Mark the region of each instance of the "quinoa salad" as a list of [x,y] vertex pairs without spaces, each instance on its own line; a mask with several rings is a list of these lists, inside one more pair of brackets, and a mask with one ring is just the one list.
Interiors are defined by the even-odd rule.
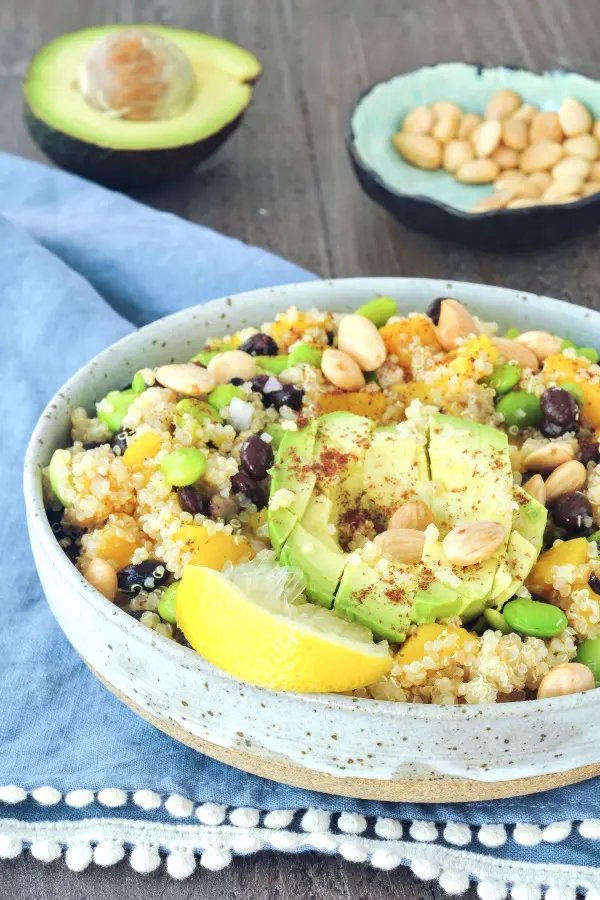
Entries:
[[365,298],[365,305],[349,314],[291,308],[260,326],[210,338],[193,358],[131,373],[131,383],[98,399],[94,410],[72,410],[71,445],[55,451],[42,477],[47,514],[59,544],[86,580],[110,601],[158,635],[186,646],[228,674],[261,687],[299,692],[339,692],[377,700],[448,705],[545,699],[590,690],[600,681],[600,369],[597,352],[545,331],[505,331],[476,317],[456,298],[437,298],[426,310],[400,315],[393,298]]

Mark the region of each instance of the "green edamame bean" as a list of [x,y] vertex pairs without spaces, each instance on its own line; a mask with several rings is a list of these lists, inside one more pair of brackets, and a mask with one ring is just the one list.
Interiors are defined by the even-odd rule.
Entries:
[[291,351],[289,355],[289,359],[290,367],[302,363],[306,363],[320,369],[323,353],[323,349],[314,345],[307,343],[298,343]]
[[202,451],[189,447],[179,447],[168,454],[161,462],[160,469],[167,483],[176,487],[183,487],[193,484],[201,478],[206,468],[206,456]]
[[510,327],[504,335],[505,339],[513,340],[517,338],[520,334],[519,330],[515,327]]
[[131,383],[131,388],[136,394],[142,393],[146,390],[147,386],[141,371],[138,371],[134,376]]
[[549,603],[525,599],[516,599],[507,602],[503,608],[502,613],[509,627],[514,631],[521,634],[543,638],[551,638],[561,633],[568,626],[567,618],[563,611]]
[[564,390],[571,394],[574,398],[579,406],[583,406],[585,403],[585,397],[582,390],[580,386],[573,382],[569,381],[565,381],[560,383],[559,387]]
[[396,301],[388,297],[380,297],[368,302],[357,309],[356,314],[361,315],[371,321],[378,328],[383,326],[387,322],[389,318],[397,314],[397,305]]
[[600,530],[598,530],[588,536],[587,540],[589,541],[593,541],[599,544],[600,544]]
[[217,411],[208,402],[187,398],[181,400],[176,404],[177,418],[177,423],[179,427],[184,427],[185,423],[183,417],[185,415],[189,415],[197,422],[201,424],[207,419],[215,423],[219,423],[223,422]]
[[220,353],[225,351],[217,350],[211,351],[202,351],[192,357],[191,362],[199,362],[206,367],[210,361]]
[[234,397],[241,399],[246,399],[246,396],[239,386],[228,384],[218,385],[207,397],[208,403],[218,412],[229,405]]
[[569,348],[575,348],[576,346],[573,342],[567,339],[561,339],[560,344],[560,350],[561,352]]
[[507,426],[516,426],[519,428],[524,428],[530,426],[536,426],[541,421],[542,417],[539,398],[534,394],[523,391],[514,391],[506,394],[501,397],[496,406],[497,411],[503,415]]
[[513,363],[506,363],[494,367],[492,373],[483,380],[488,385],[494,389],[497,394],[505,394],[518,384],[523,372],[521,367]]
[[489,608],[484,610],[483,615],[488,627],[489,627],[496,631],[501,631],[502,634],[510,634],[512,630],[508,624],[503,614],[495,609]]
[[279,356],[259,356],[255,357],[256,364],[259,368],[275,375],[279,374],[289,367],[289,358],[286,354]]
[[139,395],[133,389],[128,389],[123,391],[111,391],[100,401],[96,404],[97,416],[113,432],[119,432],[122,428],[123,420],[130,406]]
[[275,451],[278,449],[287,431],[278,423],[272,423],[265,428],[266,433],[272,438],[272,446]]
[[176,597],[178,586],[178,581],[168,586],[165,590],[158,605],[158,613],[163,620],[172,624],[176,624]]
[[600,637],[591,639],[587,639],[578,645],[576,660],[581,663],[587,666],[592,672],[596,681],[600,681]]
[[598,352],[594,348],[584,347],[578,347],[577,350],[577,355],[581,357],[585,358],[590,361],[590,363],[594,364],[598,362],[599,356]]

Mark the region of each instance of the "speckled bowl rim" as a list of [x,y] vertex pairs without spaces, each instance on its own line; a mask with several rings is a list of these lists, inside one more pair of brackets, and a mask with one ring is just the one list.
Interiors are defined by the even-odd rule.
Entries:
[[[356,147],[356,137],[353,125],[354,115],[358,108],[374,90],[402,75],[416,75],[421,72],[449,65],[450,61],[429,65],[425,65],[406,72],[397,73],[385,79],[378,80],[362,91],[353,105],[347,120],[346,135],[346,146],[354,163],[378,185],[380,189],[397,198],[409,198],[423,204],[438,208],[449,214],[461,219],[475,222],[479,220],[499,217],[522,218],[534,216],[544,216],[549,212],[553,212],[562,208],[565,204],[550,204],[512,209],[500,209],[476,213],[465,210],[429,196],[401,190],[391,185],[379,172],[366,162]],[[538,73],[520,66],[486,66],[480,63],[464,63],[480,73],[485,70],[504,69],[543,76],[552,74],[577,75],[596,85],[600,94],[600,80],[593,79],[576,70],[558,67]],[[600,192],[571,203],[566,206],[567,210],[580,209],[600,203]]]
[[[191,662],[199,675],[247,685],[248,690],[255,691],[266,700],[274,693],[287,698],[289,703],[320,705],[369,716],[383,716],[401,719],[407,717],[428,720],[447,718],[449,724],[472,719],[514,718],[521,720],[524,707],[534,713],[561,706],[565,710],[584,705],[596,706],[600,697],[599,688],[584,693],[558,698],[491,704],[441,706],[433,704],[398,703],[333,694],[305,694],[273,691],[244,682],[215,667],[194,651],[153,632],[104,597],[85,580],[60,547],[48,521],[39,487],[40,470],[44,464],[39,458],[40,447],[44,447],[44,433],[57,408],[66,406],[68,395],[97,363],[109,360],[113,353],[127,348],[130,343],[139,342],[140,335],[148,335],[149,342],[160,332],[161,342],[165,341],[163,329],[165,325],[193,318],[200,312],[229,306],[232,299],[239,302],[248,310],[257,296],[284,289],[289,306],[293,304],[293,295],[318,284],[337,286],[365,284],[365,292],[374,292],[373,282],[381,282],[382,278],[365,278],[337,279],[289,284],[230,295],[189,308],[157,320],[125,336],[102,351],[77,370],[58,390],[44,408],[34,428],[25,455],[23,482],[26,510],[32,538],[37,540],[55,568],[64,578],[65,588],[78,595],[105,619],[114,621],[117,611],[119,625],[129,635],[150,647],[157,642],[168,661],[180,662],[184,653],[188,667]],[[461,286],[483,291],[488,287],[516,294],[523,298],[543,299],[546,305],[569,313],[569,303],[540,295],[476,283],[454,281],[452,287],[459,290]],[[431,285],[442,295],[449,281],[441,279],[387,278],[388,282],[422,282]],[[585,310],[592,316],[600,316],[595,310]],[[169,342],[166,338],[165,357]]]

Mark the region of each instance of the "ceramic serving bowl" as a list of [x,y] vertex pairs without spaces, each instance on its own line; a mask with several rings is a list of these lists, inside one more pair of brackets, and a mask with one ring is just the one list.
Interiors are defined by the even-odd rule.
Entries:
[[107,600],[85,581],[57,544],[43,507],[40,469],[47,465],[54,450],[68,444],[69,412],[80,405],[91,411],[96,398],[128,382],[137,369],[190,358],[206,338],[250,324],[257,326],[289,306],[349,311],[376,295],[394,296],[401,312],[422,310],[439,295],[458,297],[483,318],[527,330],[543,327],[581,343],[600,345],[600,314],[559,301],[483,285],[419,279],[366,278],[302,284],[265,289],[221,299],[176,314],[139,330],[98,355],[71,378],[52,399],[38,421],[26,454],[24,484],[29,531],[36,564],[50,607],[70,642],[96,675],[129,706],[175,738],[211,756],[265,777],[320,790],[368,798],[437,801],[504,796],[552,787],[600,773],[600,690],[557,699],[482,706],[439,707],[427,705],[397,704],[333,695],[299,695],[273,692],[244,684],[221,672],[192,651],[154,633]]
[[594,230],[600,223],[600,193],[567,205],[550,205],[473,214],[469,210],[493,189],[491,184],[463,185],[445,170],[427,171],[407,163],[393,147],[391,139],[409,110],[418,105],[427,105],[439,100],[455,102],[467,111],[483,114],[486,103],[497,90],[506,88],[516,91],[524,100],[545,111],[558,110],[564,97],[575,96],[589,108],[595,118],[600,117],[600,83],[577,73],[558,70],[536,74],[526,70],[505,67],[489,68],[461,63],[443,63],[402,74],[375,84],[360,97],[351,113],[346,140],[354,170],[365,193],[412,229],[481,249],[496,250],[528,249],[555,243],[580,233]]

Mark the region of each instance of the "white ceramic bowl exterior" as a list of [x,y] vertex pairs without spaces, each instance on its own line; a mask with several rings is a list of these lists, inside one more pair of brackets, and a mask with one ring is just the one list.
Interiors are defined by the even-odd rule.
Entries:
[[483,781],[501,781],[560,772],[600,762],[600,690],[555,700],[484,706],[441,707],[380,702],[335,695],[299,695],[271,692],[244,684],[222,673],[192,651],[153,633],[106,600],[84,580],[60,549],[47,521],[42,500],[40,468],[47,465],[54,449],[67,444],[70,411],[79,405],[91,410],[95,399],[127,382],[139,368],[189,358],[207,338],[249,324],[259,326],[289,306],[350,311],[378,294],[396,298],[401,312],[423,310],[434,297],[451,296],[463,300],[480,317],[524,330],[545,328],[584,345],[600,345],[600,314],[544,297],[480,285],[416,279],[368,278],[301,284],[257,291],[218,300],[183,312],[146,327],[115,344],[82,368],[55,396],[39,419],[27,452],[24,479],[28,524],[36,565],[52,611],[74,648],[105,680],[165,726],[176,725],[195,736],[221,747],[238,749],[267,761],[279,762],[340,777],[379,779],[462,777]]

